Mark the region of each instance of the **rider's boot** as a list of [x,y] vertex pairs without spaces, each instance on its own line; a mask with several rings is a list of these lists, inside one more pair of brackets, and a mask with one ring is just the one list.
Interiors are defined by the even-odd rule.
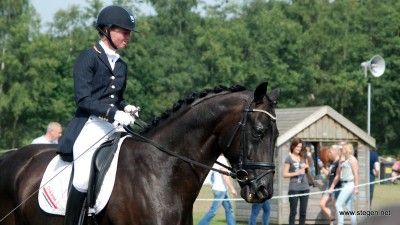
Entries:
[[76,188],[72,185],[69,193],[66,207],[66,211],[64,225],[79,225],[83,224],[86,212],[84,203],[87,195],[87,193],[83,193],[75,189]]

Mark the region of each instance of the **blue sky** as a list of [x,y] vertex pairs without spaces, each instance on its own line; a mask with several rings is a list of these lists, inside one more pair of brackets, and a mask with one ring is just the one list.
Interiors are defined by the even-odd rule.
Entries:
[[[85,0],[50,0],[52,1],[46,0],[30,0],[32,4],[40,16],[41,16],[42,22],[44,24],[51,21],[52,20],[54,15],[58,10],[63,9],[68,9],[69,6],[74,5],[79,5],[86,6],[87,4]],[[152,12],[152,8],[150,6],[142,5],[144,6],[140,8],[146,11]],[[112,0],[102,0],[104,4],[104,6],[110,5],[112,4]],[[209,1],[211,0],[205,0],[205,2]]]
[[[84,6],[87,5],[86,1],[84,0],[50,0],[52,1],[44,0],[31,0],[31,3],[40,15],[43,23],[49,22],[52,20],[53,16],[58,10],[63,9],[67,9],[69,6],[74,5],[80,5]],[[111,4],[112,0],[103,0],[105,6]]]
[[[74,5],[80,5],[85,6],[87,5],[86,0],[30,0],[31,3],[34,7],[40,16],[41,16],[42,22],[44,24],[51,21],[54,15],[58,10],[62,9],[66,10],[69,6]],[[214,4],[219,1],[220,2],[225,2],[225,0],[224,1],[220,0],[202,0],[207,4]],[[112,4],[112,0],[102,0],[105,6],[110,5]],[[143,5],[143,10],[151,12],[152,8],[149,6]],[[240,2],[244,0],[242,0],[230,0],[230,2]]]

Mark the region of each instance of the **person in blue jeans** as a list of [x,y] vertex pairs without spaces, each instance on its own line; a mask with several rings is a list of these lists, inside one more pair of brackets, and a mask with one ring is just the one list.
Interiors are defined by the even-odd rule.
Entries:
[[268,200],[263,203],[256,203],[252,204],[251,217],[250,215],[249,225],[256,225],[257,223],[257,217],[261,209],[263,209],[262,224],[263,225],[267,225],[269,224],[270,210],[270,201]]
[[370,207],[372,204],[373,196],[374,194],[375,178],[378,177],[380,171],[380,167],[379,156],[376,148],[372,147],[370,151]]
[[[338,217],[338,221],[337,225],[344,225],[344,205],[347,205],[347,212],[354,212],[353,200],[359,192],[358,187],[359,180],[358,173],[358,160],[355,158],[353,145],[351,143],[343,144],[342,150],[342,154],[345,158],[344,162],[340,162],[340,165],[337,170],[336,175],[330,187],[329,191],[330,195],[334,190],[336,184],[340,180],[342,188],[338,197],[335,204]],[[356,214],[351,214],[350,217],[351,225],[356,225],[357,221]]]
[[[232,194],[237,198],[237,193],[229,177],[225,175],[212,171],[211,178],[212,188],[214,199],[211,206],[209,210],[199,222],[198,225],[208,225],[215,216],[218,210],[221,205],[224,207],[225,211],[226,221],[227,225],[235,225],[236,223],[233,211],[233,208],[229,200],[228,192],[228,188],[230,189]],[[228,166],[228,163],[225,157],[222,155],[216,160],[223,164]],[[220,170],[226,170],[225,168],[215,163],[213,167]]]

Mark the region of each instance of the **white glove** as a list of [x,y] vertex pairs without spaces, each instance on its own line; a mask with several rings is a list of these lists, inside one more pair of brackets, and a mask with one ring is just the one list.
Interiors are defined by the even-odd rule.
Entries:
[[126,125],[132,125],[134,123],[135,119],[129,114],[122,111],[117,111],[115,114],[114,119],[117,124]]
[[125,106],[124,110],[126,113],[130,113],[132,116],[133,111],[135,113],[136,117],[139,117],[138,113],[140,110],[140,108],[133,105],[129,105]]

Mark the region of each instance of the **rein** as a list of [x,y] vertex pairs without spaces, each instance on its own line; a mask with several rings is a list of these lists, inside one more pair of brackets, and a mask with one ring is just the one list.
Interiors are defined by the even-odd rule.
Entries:
[[[196,165],[202,167],[206,169],[212,170],[217,172],[231,177],[235,179],[237,178],[237,177],[236,173],[223,171],[223,170],[216,169],[207,165],[198,162],[181,155],[180,155],[161,145],[141,135],[133,130],[128,126],[124,126],[125,130],[132,135],[133,135],[140,138],[146,142],[152,145],[162,151],[166,153],[182,160],[191,164]],[[233,171],[233,169],[217,161],[218,164],[226,168],[231,171]]]

